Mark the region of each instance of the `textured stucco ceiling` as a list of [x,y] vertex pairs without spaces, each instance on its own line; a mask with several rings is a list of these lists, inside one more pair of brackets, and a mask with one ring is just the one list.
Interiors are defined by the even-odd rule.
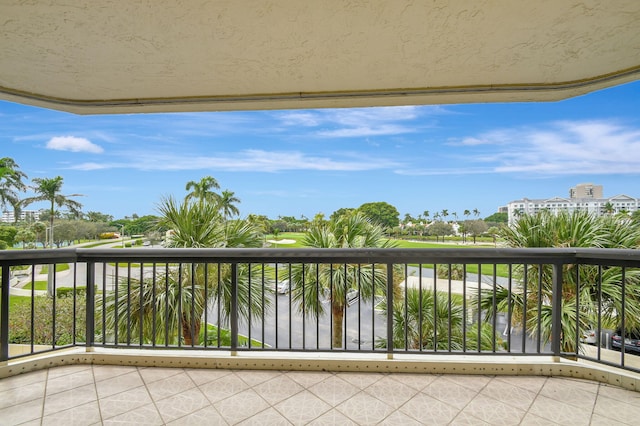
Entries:
[[223,0],[123,1],[117,0],[51,1],[1,0],[0,5],[0,99],[86,114],[101,113],[264,109],[515,101],[557,100],[640,78],[640,0],[526,0],[447,1],[443,0]]

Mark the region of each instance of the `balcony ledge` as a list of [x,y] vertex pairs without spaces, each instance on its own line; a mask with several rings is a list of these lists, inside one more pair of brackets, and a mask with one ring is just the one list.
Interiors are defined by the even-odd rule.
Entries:
[[549,376],[584,379],[616,386],[629,390],[640,391],[640,374],[584,360],[574,360],[545,356],[428,355],[395,354],[389,359],[386,354],[276,352],[261,353],[241,352],[234,354],[228,351],[200,351],[91,348],[78,347],[43,353],[8,361],[0,365],[0,379],[38,370],[60,366],[86,364],[149,367],[248,370],[326,371],[339,372],[415,373],[430,374],[533,376]]

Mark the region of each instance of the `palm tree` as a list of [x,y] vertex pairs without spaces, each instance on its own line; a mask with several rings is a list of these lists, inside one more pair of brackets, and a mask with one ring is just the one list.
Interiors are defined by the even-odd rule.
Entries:
[[474,208],[473,211],[474,216],[479,217],[480,213],[480,211],[476,208]]
[[223,216],[226,218],[239,214],[239,209],[235,205],[235,203],[240,203],[240,199],[234,196],[234,192],[228,190],[224,190],[219,198],[218,203],[218,207]]
[[[545,247],[638,248],[640,243],[640,226],[619,221],[612,217],[600,217],[584,212],[576,211],[572,213],[561,211],[556,214],[546,211],[533,215],[523,215],[514,226],[501,228],[499,232],[509,246],[522,248]],[[604,328],[615,328],[619,326],[619,316],[623,309],[622,281],[623,273],[622,268],[613,266],[599,269],[597,265],[564,265],[562,272],[562,311],[561,350],[573,353],[583,332],[598,322],[598,312]],[[512,289],[511,296],[506,288],[497,285],[496,292],[492,289],[481,292],[481,309],[487,312],[489,320],[498,312],[508,312],[511,303],[512,325],[517,326],[524,324],[531,337],[536,336],[540,326],[543,343],[549,342],[551,337],[553,289],[552,282],[552,265],[526,265],[515,268],[514,273],[521,284]],[[640,329],[640,270],[627,268],[624,272],[626,293],[624,299],[625,324],[628,329]]]
[[188,181],[185,190],[190,191],[185,198],[188,201],[195,199],[202,201],[205,201],[217,203],[221,196],[212,189],[221,189],[216,179],[210,176],[205,176],[199,181]]
[[27,175],[20,171],[18,166],[12,158],[5,157],[0,159],[0,207],[6,208],[7,204],[13,207],[14,211],[14,216],[16,220],[18,219],[20,207],[18,192],[26,191],[27,187],[22,180]]
[[[130,279],[131,290],[120,294],[112,292],[107,296],[106,320],[107,326],[114,330],[117,324],[118,334],[129,333],[133,336],[142,336],[145,342],[177,344],[180,340],[187,346],[199,344],[205,308],[212,303],[217,304],[221,316],[219,326],[228,324],[232,303],[233,278],[231,265],[222,263],[191,263],[181,264],[153,277],[140,280]],[[173,231],[166,245],[176,248],[191,248],[262,247],[262,237],[255,224],[242,220],[227,222],[223,220],[216,204],[184,200],[181,204],[170,197],[163,200],[158,207],[161,217],[158,225]],[[272,291],[268,281],[263,288],[262,271],[257,267],[239,263],[236,278],[237,282],[238,314],[241,319],[248,321],[262,317],[264,311],[269,308],[269,302],[262,298],[263,291]],[[125,312],[129,313],[129,330],[126,321],[118,321],[118,316]],[[154,330],[164,331],[154,334]]]
[[[292,289],[292,299],[297,303],[302,314],[314,317],[316,320],[325,313],[325,306],[318,301],[326,297],[329,303],[332,317],[332,347],[342,348],[344,315],[347,305],[347,292],[357,290],[362,300],[372,300],[375,295],[384,292],[386,288],[386,268],[382,266],[351,264],[294,264],[283,276],[290,281]],[[354,248],[377,247],[392,247],[393,243],[385,237],[382,227],[373,224],[359,212],[354,214],[342,216],[328,223],[314,223],[307,232],[303,241],[305,246],[317,248]]]
[[423,215],[426,221],[428,221],[429,216],[430,218],[430,214],[429,210],[425,210],[423,213]]
[[[479,345],[482,350],[493,350],[495,341],[496,347],[503,347],[503,342],[495,333],[492,326],[486,323],[481,325],[479,336],[477,326],[465,326],[463,296],[429,289],[406,288],[406,298],[395,299],[393,310],[393,347],[414,350],[439,350],[450,351],[477,350]],[[377,341],[376,347],[386,347],[386,338],[382,338]],[[381,303],[380,308],[383,313],[386,318],[388,305]]]
[[607,202],[604,206],[603,209],[604,213],[610,215],[612,215],[615,211],[615,209],[611,202]]
[[83,204],[69,198],[81,196],[81,194],[76,194],[64,195],[60,193],[63,183],[63,179],[60,175],[54,178],[35,178],[31,181],[36,185],[31,187],[38,195],[21,200],[21,206],[26,206],[36,202],[46,201],[50,202],[49,216],[50,236],[49,244],[52,245],[54,240],[54,229],[53,225],[56,214],[55,206],[64,207],[68,208],[73,214],[79,214]]
[[445,222],[449,214],[448,209],[443,209],[441,213],[441,214],[443,218]]

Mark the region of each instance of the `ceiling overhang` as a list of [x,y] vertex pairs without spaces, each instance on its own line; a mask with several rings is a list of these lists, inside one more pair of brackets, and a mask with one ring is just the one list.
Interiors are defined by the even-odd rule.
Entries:
[[640,1],[630,0],[581,2],[575,0],[499,1],[324,0],[320,1],[280,0],[223,0],[211,1],[181,0],[169,2],[102,0],[36,2],[9,0],[0,5],[0,99],[84,114],[185,111],[251,110],[494,102],[553,101],[640,79]]

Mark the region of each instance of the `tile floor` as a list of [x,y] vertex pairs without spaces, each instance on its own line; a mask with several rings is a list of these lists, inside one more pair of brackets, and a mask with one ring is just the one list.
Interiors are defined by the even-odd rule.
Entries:
[[541,425],[636,424],[640,415],[640,393],[587,381],[566,378],[403,374],[255,371],[208,370],[79,365],[52,368],[0,380],[0,425],[164,425],[300,425],[304,424],[319,425],[379,424],[396,425],[442,424],[465,425]]

